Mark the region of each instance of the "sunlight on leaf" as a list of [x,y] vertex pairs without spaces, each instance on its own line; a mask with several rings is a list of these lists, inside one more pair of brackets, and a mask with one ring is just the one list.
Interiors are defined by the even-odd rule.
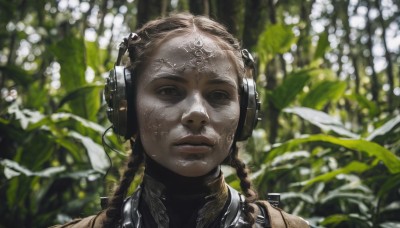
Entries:
[[342,81],[329,81],[326,80],[322,81],[316,85],[312,86],[310,91],[304,96],[302,100],[302,104],[303,106],[319,110],[321,110],[327,103],[334,102],[340,98],[344,93],[346,89],[347,85],[347,83]]
[[37,171],[35,172],[28,169],[22,166],[16,162],[11,160],[6,159],[0,160],[0,164],[5,167],[9,169],[7,175],[11,174],[10,171],[11,170],[13,171],[12,175],[7,177],[13,178],[11,177],[17,176],[20,174],[23,174],[27,176],[29,176],[50,177],[63,171],[65,171],[65,167],[64,166],[47,168],[41,171]]
[[359,138],[359,135],[353,133],[345,128],[342,123],[338,120],[321,111],[315,110],[310,108],[302,107],[291,107],[293,108],[288,108],[284,109],[284,112],[291,113],[293,113],[308,121],[312,124],[315,125],[323,130],[328,131],[333,131],[342,136],[346,136],[352,138]]
[[302,185],[304,185],[308,186],[318,182],[327,182],[336,177],[337,175],[342,174],[347,174],[352,172],[361,173],[373,167],[357,161],[354,161],[349,164],[343,168],[338,169],[327,173],[325,173],[309,180],[302,182]]
[[400,158],[398,157],[390,151],[383,147],[378,144],[361,139],[349,139],[337,138],[332,136],[324,135],[318,134],[320,135],[312,135],[307,137],[290,140],[274,148],[268,152],[265,162],[269,162],[275,157],[281,154],[291,151],[293,148],[305,143],[316,142],[323,142],[330,143],[334,145],[338,145],[346,148],[352,150],[359,151],[363,152],[369,156],[375,157],[381,161],[388,169],[390,173],[400,173]]
[[392,119],[386,122],[385,123],[385,124],[380,127],[376,129],[372,132],[371,131],[370,135],[365,139],[369,141],[375,141],[373,140],[379,137],[383,137],[387,134],[391,132],[396,130],[400,130],[400,116],[397,116]]
[[104,174],[110,165],[109,159],[106,154],[106,153],[103,148],[103,147],[96,143],[90,138],[82,135],[76,132],[71,131],[69,134],[70,136],[79,140],[80,140],[86,149],[93,169],[99,172]]

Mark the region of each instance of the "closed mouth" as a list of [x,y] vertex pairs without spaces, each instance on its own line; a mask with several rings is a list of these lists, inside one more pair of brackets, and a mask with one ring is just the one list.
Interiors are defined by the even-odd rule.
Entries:
[[199,135],[190,135],[181,138],[174,143],[175,146],[202,146],[213,147],[215,144],[213,140],[207,137]]

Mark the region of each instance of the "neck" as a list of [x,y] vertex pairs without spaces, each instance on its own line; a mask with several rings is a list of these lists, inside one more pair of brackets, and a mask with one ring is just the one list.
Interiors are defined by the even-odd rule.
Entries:
[[195,228],[207,227],[211,224],[220,221],[220,213],[223,209],[228,197],[228,190],[219,166],[214,169],[204,176],[196,177],[187,177],[179,175],[167,169],[151,159],[147,158],[145,174],[142,186],[143,190],[142,196],[145,202],[142,206],[142,211],[147,211],[150,213],[143,213],[144,219],[149,227],[197,227]]
[[196,177],[188,177],[177,174],[162,166],[150,158],[146,158],[146,165],[145,174],[151,177],[157,181],[164,185],[167,192],[173,194],[181,194],[185,195],[190,194],[199,194],[203,193],[210,194],[210,188],[209,183],[210,183],[220,177],[221,173],[221,170],[219,166],[215,168],[208,173],[202,176]]

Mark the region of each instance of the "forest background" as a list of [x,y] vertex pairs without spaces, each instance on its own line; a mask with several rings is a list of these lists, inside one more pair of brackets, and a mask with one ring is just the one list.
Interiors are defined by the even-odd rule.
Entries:
[[[291,213],[302,216],[318,227],[400,227],[400,54],[400,0],[229,0],[130,0],[126,1],[98,0],[14,0],[0,0],[0,172],[0,227],[43,227],[96,213],[100,208],[100,197],[108,195],[118,180],[124,160],[129,152],[124,144],[111,132],[104,134],[104,142],[111,147],[102,145],[102,135],[110,124],[106,118],[105,103],[101,95],[105,79],[115,60],[119,43],[129,33],[148,20],[174,12],[188,11],[209,16],[224,24],[256,58],[258,91],[262,102],[262,119],[250,140],[243,146],[242,155],[252,172],[252,178],[262,199],[270,192],[281,192],[281,207]],[[225,167],[224,172],[229,183],[239,190],[238,181],[232,171]],[[105,152],[112,158],[113,166],[105,177],[110,162]],[[132,190],[137,186],[139,179],[132,186]]]

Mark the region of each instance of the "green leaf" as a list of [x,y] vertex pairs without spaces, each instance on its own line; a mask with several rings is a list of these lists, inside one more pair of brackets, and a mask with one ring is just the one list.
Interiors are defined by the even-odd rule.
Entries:
[[65,171],[65,167],[64,166],[54,167],[47,168],[41,171],[35,172],[28,169],[22,166],[16,162],[11,160],[5,159],[1,160],[0,159],[0,164],[5,167],[14,171],[14,175],[9,178],[11,178],[17,174],[15,173],[25,174],[23,175],[30,176],[49,177],[51,177],[61,172]]
[[384,137],[386,137],[386,135],[397,130],[400,130],[399,128],[400,126],[400,116],[397,116],[392,119],[388,121],[380,127],[374,130],[366,139],[366,140],[371,141],[375,141],[379,138]]
[[101,173],[106,173],[106,171],[110,165],[109,160],[103,148],[103,147],[96,143],[90,138],[82,135],[76,132],[70,131],[69,134],[72,137],[79,140],[83,144],[86,149],[93,169]]
[[300,71],[291,73],[287,77],[282,83],[282,84],[277,87],[271,92],[270,97],[274,105],[277,109],[281,110],[289,105],[303,89],[303,87],[307,84],[311,77],[312,70],[302,70]]
[[312,87],[312,88],[306,95],[302,100],[302,104],[303,106],[315,109],[320,110],[329,102],[335,101],[336,100],[340,98],[344,93],[346,89],[347,85],[347,83],[342,81],[330,81],[324,80],[318,84]]
[[67,94],[60,102],[59,107],[61,107],[66,104],[69,104],[72,113],[76,114],[89,120],[96,121],[97,117],[96,116],[100,107],[101,99],[100,93],[104,89],[104,85],[100,84],[96,84],[94,85],[90,85],[81,87],[74,90]]
[[[92,42],[86,41],[85,40],[87,65],[93,69],[96,73],[103,72],[104,72],[104,68],[107,66],[103,66],[105,60],[107,55],[111,55],[105,49],[101,49],[96,42]],[[105,69],[108,70],[110,69]]]
[[336,177],[337,175],[342,174],[348,174],[353,172],[360,173],[372,168],[374,167],[357,161],[354,161],[349,164],[343,168],[342,168],[325,173],[309,180],[302,182],[301,185],[309,186],[315,183],[320,182],[327,182]]
[[72,119],[77,121],[85,127],[93,130],[99,133],[104,133],[105,129],[104,127],[96,123],[76,115],[70,113],[58,112],[59,113],[55,113],[50,116],[51,120],[57,123],[65,120],[70,120]]
[[353,93],[353,94],[345,96],[348,98],[357,102],[358,102],[358,104],[362,109],[366,109],[369,117],[374,117],[378,115],[380,111],[379,108],[376,103],[367,99],[367,97],[362,95]]
[[281,200],[285,201],[286,199],[289,203],[289,201],[294,198],[299,198],[303,201],[308,203],[313,204],[315,203],[314,199],[309,195],[304,193],[298,192],[288,192],[286,193],[281,193]]
[[316,59],[323,58],[327,50],[329,49],[330,45],[328,38],[328,34],[327,32],[323,32],[319,35],[319,39],[318,42],[314,56],[314,60]]
[[390,151],[378,144],[361,139],[349,139],[337,138],[332,136],[326,135],[313,135],[303,138],[299,138],[291,140],[279,145],[271,150],[268,154],[266,158],[265,162],[269,162],[278,155],[283,154],[292,150],[292,148],[296,147],[302,144],[313,142],[324,142],[343,147],[352,150],[363,152],[369,156],[374,157],[383,162],[384,165],[388,168],[389,172],[394,174],[400,172],[400,158],[398,157]]
[[50,47],[50,51],[54,54],[61,67],[60,71],[61,77],[61,87],[68,92],[76,89],[86,84],[85,75],[86,68],[85,55],[85,51],[84,38],[78,35],[75,35],[72,31],[61,40],[54,44]]
[[28,109],[23,109],[21,110],[17,104],[18,103],[15,103],[8,107],[8,113],[14,115],[15,119],[18,120],[20,125],[23,130],[27,129],[30,124],[33,124],[38,122],[42,120],[45,116],[40,113],[40,112]]
[[379,191],[377,195],[379,196],[377,197],[382,197],[388,195],[388,193],[394,189],[400,189],[400,173],[398,174],[397,174],[388,178],[383,185],[380,186]]
[[[327,227],[338,227],[337,225],[343,225],[339,227],[371,227],[371,222],[367,219],[369,218],[362,217],[356,214],[334,214],[336,215],[331,215],[325,218],[320,224],[321,225],[325,226],[330,225]],[[358,224],[360,225],[355,225]]]
[[27,87],[33,82],[34,78],[31,74],[19,67],[15,65],[7,65],[5,66],[0,66],[0,72],[2,72],[2,77],[9,78],[11,78],[15,83],[15,84]]
[[304,107],[291,107],[293,108],[288,108],[284,109],[284,112],[289,113],[293,113],[297,115],[306,120],[312,124],[320,128],[325,131],[333,131],[338,134],[342,136],[346,136],[352,138],[359,138],[359,135],[353,133],[345,128],[342,123],[338,120],[334,118],[323,112]]
[[87,65],[94,69],[94,70],[102,64],[100,58],[99,52],[99,48],[97,42],[93,42],[85,41],[86,52],[87,60]]
[[268,25],[265,31],[260,35],[257,46],[257,49],[260,56],[260,61],[263,62],[269,61],[273,56],[279,53],[282,54],[290,50],[290,47],[295,43],[297,39],[293,32],[291,27],[281,24],[276,24],[272,25]]

